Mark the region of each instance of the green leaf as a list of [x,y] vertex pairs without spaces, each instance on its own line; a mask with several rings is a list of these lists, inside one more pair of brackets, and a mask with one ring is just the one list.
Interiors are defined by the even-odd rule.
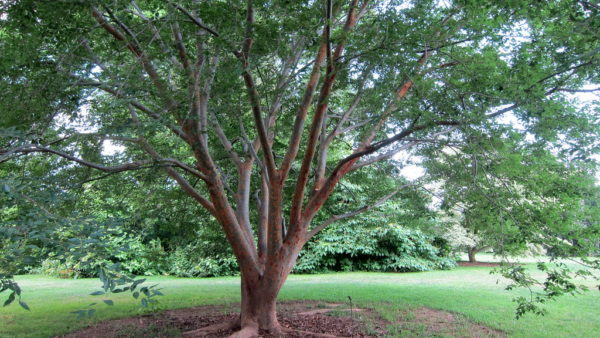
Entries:
[[19,301],[19,305],[26,310],[30,311],[30,309],[28,305],[23,301]]
[[95,296],[99,295],[103,295],[106,293],[103,291],[97,291],[93,292],[89,295]]
[[138,279],[140,280],[136,280],[132,283],[131,288],[131,290],[133,290],[140,284],[144,283],[147,280],[145,279]]
[[12,292],[9,296],[7,300],[5,301],[3,306],[7,306],[11,304],[15,299],[15,292]]
[[141,303],[141,304],[143,307],[147,307],[148,306],[148,302],[146,298],[142,298]]
[[78,319],[82,318],[86,315],[87,311],[83,310],[79,310],[70,312],[72,314],[76,314],[78,318]]
[[111,300],[103,300],[104,303],[110,306],[113,306],[114,304],[115,303]]
[[134,293],[133,291],[133,297],[136,299],[138,299],[139,295],[140,295],[139,292],[135,291]]

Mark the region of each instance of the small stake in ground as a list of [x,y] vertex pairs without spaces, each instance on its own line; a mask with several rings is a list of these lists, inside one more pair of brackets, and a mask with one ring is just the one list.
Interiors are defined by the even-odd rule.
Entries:
[[352,300],[351,296],[348,296],[349,301],[350,305],[351,315],[352,320],[354,318],[353,315],[353,309]]

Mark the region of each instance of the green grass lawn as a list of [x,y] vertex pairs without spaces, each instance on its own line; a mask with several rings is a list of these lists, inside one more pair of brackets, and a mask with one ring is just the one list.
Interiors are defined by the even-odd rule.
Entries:
[[[281,292],[280,300],[319,300],[345,303],[350,295],[357,306],[374,308],[385,318],[394,321],[399,314],[416,307],[424,306],[458,313],[470,320],[506,332],[513,337],[598,337],[600,333],[600,293],[596,289],[576,297],[566,296],[545,306],[550,313],[544,317],[528,315],[518,321],[514,319],[515,304],[510,300],[519,293],[505,291],[502,286],[507,284],[497,275],[489,275],[490,268],[459,268],[449,271],[435,271],[420,273],[340,273],[291,276]],[[88,294],[99,289],[100,283],[97,279],[66,280],[34,275],[16,277],[23,290],[23,298],[31,308],[30,313],[15,305],[0,309],[0,337],[47,337],[68,332],[96,321],[119,317],[133,316],[150,310],[142,310],[129,294],[110,295],[115,304],[111,307],[101,304],[102,296],[89,296]],[[178,308],[209,304],[220,304],[239,301],[239,281],[238,277],[193,279],[166,277],[149,277],[149,283],[159,283],[165,295],[154,310]],[[101,302],[94,306],[98,310],[93,319],[79,320],[69,312],[86,308],[91,302]]]

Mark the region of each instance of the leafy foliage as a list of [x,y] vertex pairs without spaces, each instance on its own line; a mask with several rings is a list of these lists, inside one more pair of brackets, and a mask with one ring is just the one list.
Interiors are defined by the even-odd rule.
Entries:
[[[164,294],[157,288],[158,284],[147,286],[141,286],[147,279],[138,279],[120,272],[120,267],[117,263],[112,265],[98,268],[98,277],[103,284],[101,291],[94,291],[89,295],[96,296],[106,296],[110,294],[114,294],[126,292],[130,292],[133,298],[140,301],[140,305],[145,308],[158,303],[155,297],[160,296]],[[90,303],[87,309],[70,312],[79,318],[91,317],[97,312],[94,306],[98,303]],[[103,299],[102,301],[106,306],[114,306],[114,301],[110,299]]]
[[168,273],[176,276],[187,277],[206,277],[229,276],[234,276],[239,274],[239,267],[237,262],[232,253],[228,251],[222,252],[212,252],[208,253],[202,245],[195,245],[191,244],[185,247],[177,249],[168,256],[169,268]]
[[402,272],[425,271],[436,269],[448,269],[456,266],[453,260],[447,257],[440,257],[440,252],[432,243],[433,238],[424,234],[420,231],[396,225],[387,224],[371,227],[360,226],[361,219],[359,217],[354,224],[346,224],[342,226],[335,226],[325,231],[313,242],[309,243],[305,251],[303,251],[294,271],[300,273],[313,273],[327,271],[385,271]]
[[524,288],[528,290],[531,296],[527,297],[519,296],[512,300],[517,303],[516,316],[517,319],[530,312],[540,315],[544,315],[548,312],[541,305],[550,301],[554,300],[558,297],[565,294],[576,295],[589,289],[584,285],[577,285],[572,280],[573,275],[585,278],[590,278],[600,281],[599,277],[594,275],[590,268],[595,268],[600,264],[600,260],[596,258],[587,259],[582,262],[586,268],[576,267],[570,266],[560,261],[554,261],[550,263],[541,262],[536,265],[538,269],[547,273],[546,279],[542,282],[532,278],[529,272],[522,265],[504,264],[498,269],[494,271],[513,281],[505,289],[510,290],[517,288]]
[[6,291],[8,295],[7,299],[4,301],[3,306],[7,306],[11,304],[16,300],[21,307],[26,310],[30,311],[29,306],[21,298],[21,289],[17,283],[12,279],[12,276],[0,274],[0,294]]

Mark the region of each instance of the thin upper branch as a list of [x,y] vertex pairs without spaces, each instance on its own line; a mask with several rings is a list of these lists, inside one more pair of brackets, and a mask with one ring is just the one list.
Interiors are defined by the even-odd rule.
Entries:
[[317,54],[313,63],[313,68],[305,89],[305,91],[297,112],[288,147],[288,150],[280,167],[282,180],[286,178],[293,162],[297,156],[301,141],[302,133],[304,129],[304,125],[308,111],[314,96],[320,76],[321,66],[325,58],[327,49],[327,44],[324,39],[321,40]]
[[217,117],[213,112],[211,121],[215,129],[215,133],[226,151],[234,163],[239,166],[242,162],[239,156],[233,147],[232,143],[226,135]]
[[189,136],[178,126],[168,122],[165,117],[158,113],[154,111],[145,105],[133,98],[128,97],[122,92],[104,83],[96,81],[92,81],[85,79],[80,79],[81,81],[76,82],[74,85],[83,86],[95,87],[120,99],[125,99],[129,102],[126,102],[130,104],[137,109],[153,119],[162,123],[172,131],[176,135],[185,141],[189,141]]
[[262,115],[262,111],[259,94],[253,77],[249,70],[249,61],[251,49],[253,42],[254,11],[253,7],[252,0],[247,0],[247,6],[246,27],[243,46],[242,53],[233,52],[243,64],[244,68],[242,74],[249,98],[253,115],[255,125],[258,136],[263,152],[264,163],[270,178],[276,177],[277,170],[267,130]]
[[356,216],[357,215],[369,211],[382,205],[383,204],[402,190],[408,187],[413,186],[413,184],[406,184],[399,187],[390,193],[377,200],[377,201],[371,204],[367,204],[356,210],[346,213],[333,216],[317,226],[307,233],[306,237],[306,241],[307,241],[318,233],[324,229],[329,225],[337,221]]
[[158,91],[165,104],[165,109],[170,110],[178,105],[169,94],[166,86],[164,82],[161,78],[149,57],[143,51],[137,42],[135,34],[113,15],[111,15],[125,31],[133,40],[128,39],[115,27],[106,21],[102,13],[95,8],[92,8],[92,15],[100,25],[104,29],[113,36],[116,40],[124,42],[129,50],[137,57],[145,71]]
[[192,22],[202,29],[210,33],[211,34],[216,37],[220,37],[220,34],[216,31],[209,27],[205,25],[202,21],[187,10],[178,4],[174,2],[171,2],[171,6],[172,5],[177,9],[187,16],[188,18],[192,20]]
[[120,172],[138,169],[149,164],[156,163],[154,160],[143,160],[120,164],[113,166],[108,166],[103,164],[90,161],[74,156],[62,151],[53,149],[45,146],[32,144],[30,145],[21,147],[15,150],[0,149],[0,157],[5,154],[20,153],[26,154],[27,153],[50,153],[85,166],[105,172]]

